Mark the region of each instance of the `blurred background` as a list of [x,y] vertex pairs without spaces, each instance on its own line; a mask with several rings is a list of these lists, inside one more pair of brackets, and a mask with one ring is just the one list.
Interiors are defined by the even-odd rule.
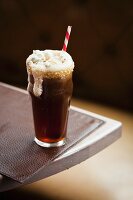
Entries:
[[25,61],[29,54],[31,54],[33,49],[61,49],[63,45],[66,29],[69,24],[73,26],[70,40],[68,48],[68,53],[70,53],[75,61],[74,84],[74,97],[85,99],[119,107],[123,109],[127,109],[133,112],[133,39],[133,1],[127,0],[73,0],[62,1],[58,0],[51,1],[47,0],[1,0],[0,3],[0,71],[0,81],[26,88],[27,84],[27,76],[26,72]]
[[[74,167],[67,172],[61,173],[38,183],[25,187],[22,189],[0,194],[3,200],[12,197],[18,199],[23,199],[32,197],[32,199],[67,199],[110,200],[133,200],[133,159],[132,155],[133,151],[133,136],[132,132],[133,128],[133,32],[133,0],[71,0],[64,1],[56,0],[0,0],[0,81],[23,88],[27,88],[27,78],[25,61],[29,54],[31,54],[33,49],[62,49],[67,26],[72,24],[72,30],[67,52],[70,53],[75,61],[74,82],[73,104],[82,108],[122,121],[124,125],[122,139],[105,150],[82,164]],[[59,189],[63,186],[65,189]],[[49,191],[51,187],[53,192]]]

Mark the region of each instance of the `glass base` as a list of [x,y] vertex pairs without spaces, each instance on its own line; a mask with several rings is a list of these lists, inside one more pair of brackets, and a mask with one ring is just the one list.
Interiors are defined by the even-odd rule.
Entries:
[[43,142],[39,140],[35,137],[34,141],[40,146],[43,147],[57,147],[65,145],[65,140],[64,139],[58,142],[53,143],[49,143]]

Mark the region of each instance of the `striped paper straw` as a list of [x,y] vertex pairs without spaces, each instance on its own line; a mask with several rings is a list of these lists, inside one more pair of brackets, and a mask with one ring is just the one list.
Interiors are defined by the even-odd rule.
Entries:
[[66,33],[65,40],[64,39],[63,49],[61,50],[66,51],[67,49],[67,47],[70,35],[72,26],[68,26]]

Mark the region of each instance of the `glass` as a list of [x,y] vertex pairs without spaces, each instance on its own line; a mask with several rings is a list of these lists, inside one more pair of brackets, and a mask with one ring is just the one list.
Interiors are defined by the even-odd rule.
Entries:
[[69,110],[73,87],[72,77],[72,73],[68,75],[61,78],[43,78],[42,88],[43,90],[42,95],[38,97],[33,94],[33,89],[34,79],[32,75],[30,75],[30,83],[28,88],[31,98],[32,101],[33,115],[35,131],[35,142],[39,145],[45,147],[55,147],[64,145],[67,131],[67,126]]

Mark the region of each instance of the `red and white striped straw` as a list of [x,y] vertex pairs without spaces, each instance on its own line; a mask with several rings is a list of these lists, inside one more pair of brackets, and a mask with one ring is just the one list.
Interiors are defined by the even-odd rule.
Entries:
[[68,26],[66,33],[66,34],[63,46],[62,50],[65,51],[67,50],[68,43],[71,31],[72,26]]

